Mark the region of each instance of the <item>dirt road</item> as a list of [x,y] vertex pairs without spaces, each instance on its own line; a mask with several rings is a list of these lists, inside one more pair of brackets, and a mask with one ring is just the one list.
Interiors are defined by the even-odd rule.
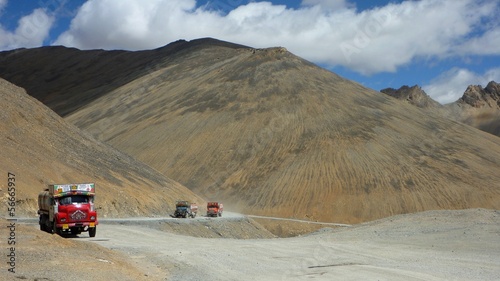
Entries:
[[305,223],[310,224],[317,224],[327,226],[340,226],[345,227],[352,226],[348,224],[336,223],[323,222],[311,221],[296,219],[283,218],[275,217],[263,216],[251,215],[247,215],[247,217],[254,218],[267,219],[271,220],[288,221]]
[[113,224],[100,224],[97,238],[76,238],[125,253],[151,280],[263,280],[461,280],[500,280],[500,212],[477,209],[462,211],[437,211],[393,217],[375,222],[345,228],[325,229],[307,236],[282,239],[217,239],[193,237],[170,233],[142,226]]

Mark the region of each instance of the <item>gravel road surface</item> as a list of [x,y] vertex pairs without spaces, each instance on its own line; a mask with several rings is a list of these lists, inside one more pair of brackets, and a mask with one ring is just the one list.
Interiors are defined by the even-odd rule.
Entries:
[[[96,238],[89,238],[87,232],[75,237],[65,238],[38,230],[36,219],[19,220],[15,230],[16,244],[16,274],[7,272],[7,263],[3,262],[1,280],[184,280],[364,280],[500,280],[500,212],[494,210],[470,209],[453,211],[433,211],[396,216],[348,227],[327,227],[306,235],[290,238],[277,238],[247,217],[236,214],[228,214],[221,218],[210,218],[200,217],[193,219],[152,218],[103,219],[99,225]],[[0,233],[2,237],[8,237],[7,227],[2,227]],[[3,249],[8,249],[5,239],[1,244]]]
[[461,211],[434,211],[393,217],[369,223],[334,229],[326,228],[312,234],[295,238],[253,239],[201,238],[169,233],[153,228],[141,226],[113,224],[101,224],[98,239],[82,239],[124,253],[152,280],[246,280],[450,280],[500,280],[500,212],[490,210],[476,209]]

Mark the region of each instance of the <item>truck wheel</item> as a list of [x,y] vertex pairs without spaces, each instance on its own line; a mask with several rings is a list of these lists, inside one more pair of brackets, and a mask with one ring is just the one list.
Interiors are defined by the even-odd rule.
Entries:
[[89,236],[91,237],[95,237],[96,233],[96,227],[92,227],[94,228],[89,228]]
[[40,218],[39,222],[40,226],[40,230],[50,233],[53,231],[48,227],[50,226],[47,226],[48,220],[48,219],[44,217],[46,216],[41,215]]
[[61,233],[61,232],[60,228],[57,228],[55,220],[52,224],[52,232],[53,234],[57,234],[60,235]]
[[43,231],[44,231],[43,223],[42,220],[42,216],[39,217],[39,222],[40,230]]

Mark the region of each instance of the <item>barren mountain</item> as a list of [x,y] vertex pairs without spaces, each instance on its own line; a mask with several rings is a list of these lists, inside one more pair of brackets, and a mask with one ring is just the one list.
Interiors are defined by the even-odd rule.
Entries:
[[[189,43],[183,40],[179,40],[161,48],[151,51],[140,51],[136,52],[93,50],[82,52],[76,48],[56,47],[43,47],[31,49],[18,49],[10,51],[0,52],[0,76],[14,84],[25,88],[28,93],[39,100],[60,115],[64,116],[114,89],[137,79],[154,71],[166,56],[170,56],[187,48],[195,46],[199,43],[206,43],[206,41],[194,41]],[[223,46],[229,43],[218,41],[211,41],[211,43]],[[237,44],[229,44],[233,47],[237,47]]]
[[492,81],[484,88],[479,85],[473,85],[469,86],[462,97],[454,103],[447,105],[447,107],[451,112],[458,113],[461,121],[465,123],[495,135],[500,136],[500,84]]
[[398,89],[389,88],[381,90],[381,92],[401,100],[404,100],[411,104],[429,111],[435,112],[453,120],[458,121],[495,135],[500,136],[500,85],[492,80],[485,88],[479,85],[473,85],[469,86],[462,97],[455,102],[443,106],[428,96],[420,87],[416,86],[411,87],[403,86]]
[[[181,183],[210,200],[223,200],[224,206],[249,213],[351,223],[422,210],[471,208],[478,207],[499,209],[500,202],[500,138],[417,108],[338,76],[292,54],[283,48],[253,49],[209,39],[177,43],[175,52],[161,52],[171,47],[149,51],[120,53],[121,64],[101,63],[114,52],[101,51],[101,55],[92,62],[103,67],[90,69],[70,67],[84,63],[91,51],[74,51],[70,57],[57,55],[65,52],[63,48],[45,48],[35,50],[44,62],[50,56],[50,65],[35,64],[27,75],[8,56],[30,56],[31,49],[3,54],[4,72],[15,73],[18,83],[30,84],[28,92],[34,96],[49,95],[38,90],[37,83],[51,89],[62,89],[76,104],[82,100],[83,106],[71,106],[72,110],[57,109],[70,122]],[[76,82],[61,78],[41,80],[47,69],[71,77],[81,77]],[[138,53],[154,60],[137,62]],[[108,83],[96,85],[95,78]],[[65,101],[54,93],[53,100]]]
[[398,89],[388,88],[381,90],[381,92],[398,99],[407,101],[408,103],[416,106],[422,108],[439,108],[443,107],[439,103],[435,101],[424,92],[419,86],[416,85],[411,87],[406,86],[402,86],[402,87]]
[[[83,182],[95,182],[97,194],[96,203],[100,216],[121,216],[154,215],[165,216],[172,212],[176,198],[183,198],[204,202],[181,184],[167,178],[153,169],[125,154],[96,140],[89,134],[68,123],[44,105],[28,95],[24,90],[0,78],[0,96],[2,107],[0,114],[0,170],[6,175],[12,172],[16,185],[16,216],[36,215],[38,193],[44,189],[47,184]],[[1,200],[3,206],[8,199],[7,188],[7,179],[0,184],[0,189],[4,191]]]
[[500,84],[492,81],[484,88],[479,85],[473,85],[469,86],[462,97],[456,102],[464,106],[468,105],[475,108],[488,107],[496,109],[500,109]]

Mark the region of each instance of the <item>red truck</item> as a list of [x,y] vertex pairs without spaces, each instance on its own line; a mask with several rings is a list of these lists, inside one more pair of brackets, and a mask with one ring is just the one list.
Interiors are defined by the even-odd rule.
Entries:
[[207,217],[220,217],[222,216],[223,208],[223,204],[218,202],[208,202],[207,205]]
[[98,225],[97,214],[94,207],[95,183],[81,183],[79,184],[52,184],[38,195],[38,201],[39,211],[38,209],[40,230],[61,235],[64,234],[78,234],[89,231],[89,237],[95,237],[96,233],[96,226]]

